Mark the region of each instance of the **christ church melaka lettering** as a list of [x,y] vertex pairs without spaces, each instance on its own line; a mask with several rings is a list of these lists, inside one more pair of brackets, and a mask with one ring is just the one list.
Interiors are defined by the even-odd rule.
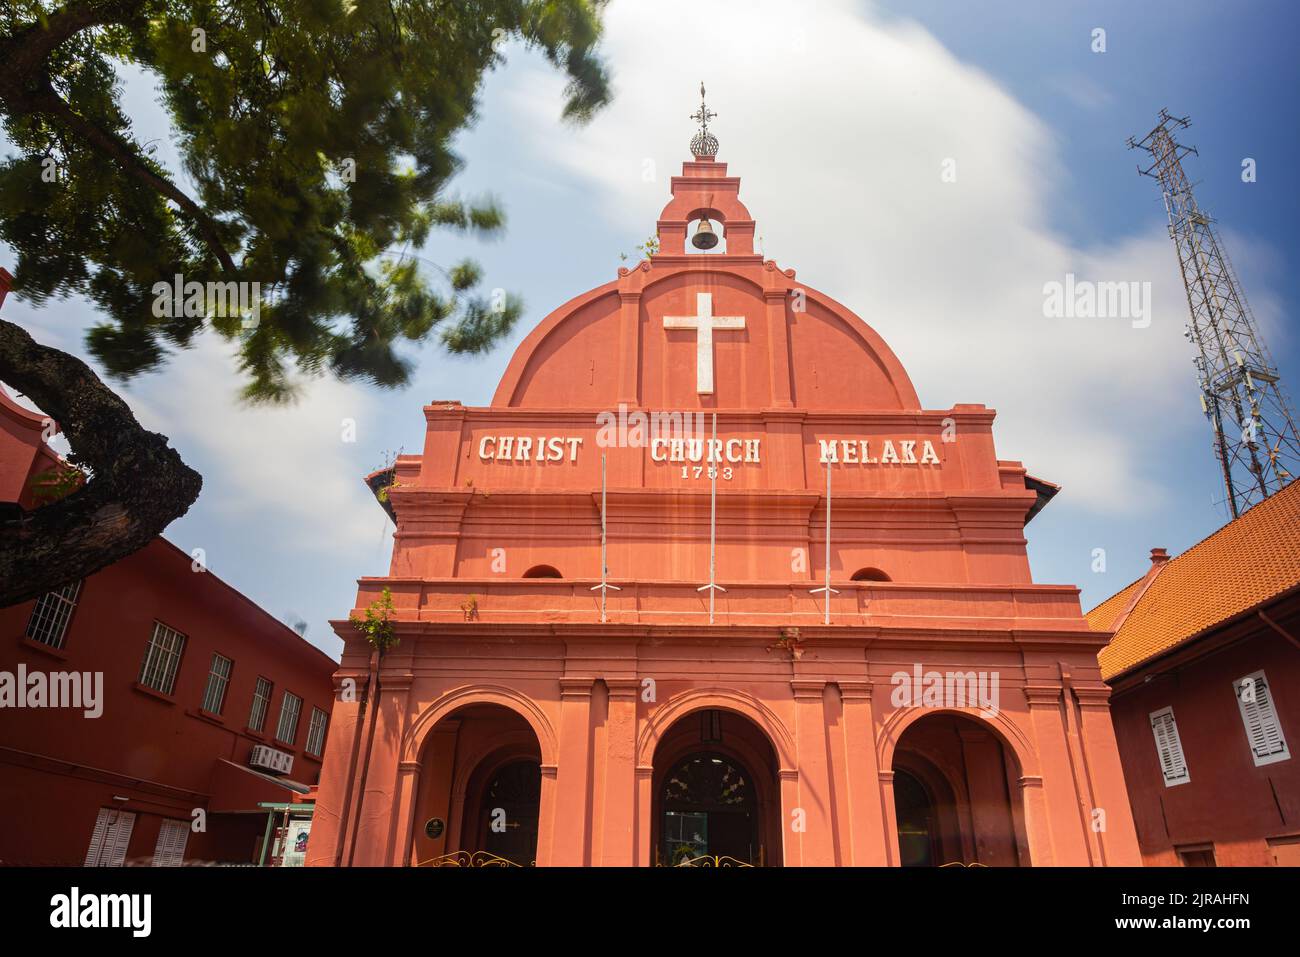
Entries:
[[536,463],[575,462],[584,438],[563,436],[516,436],[506,435],[498,436],[486,435],[479,440],[478,454],[481,461],[488,462],[496,461],[531,462]]
[[880,444],[878,457],[872,455],[872,440],[865,439],[849,440],[819,440],[820,464],[899,465],[941,465],[940,460],[931,441],[919,439],[911,440],[885,440]]

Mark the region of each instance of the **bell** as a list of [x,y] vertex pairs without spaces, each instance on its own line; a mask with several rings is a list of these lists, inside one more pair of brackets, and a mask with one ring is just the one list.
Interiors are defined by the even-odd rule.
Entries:
[[717,245],[718,238],[707,218],[701,217],[697,230],[692,238],[692,245],[701,250],[711,249]]

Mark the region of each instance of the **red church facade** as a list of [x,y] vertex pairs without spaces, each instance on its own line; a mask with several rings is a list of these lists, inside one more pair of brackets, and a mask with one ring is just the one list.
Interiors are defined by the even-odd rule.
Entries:
[[[684,166],[658,222],[658,252],[554,311],[519,346],[488,408],[439,401],[425,408],[425,448],[374,478],[397,525],[389,574],[361,580],[353,616],[391,593],[399,644],[380,658],[346,620],[334,623],[346,646],[335,687],[371,690],[335,702],[308,864],[400,865],[498,862],[545,865],[1128,865],[1140,862],[1097,652],[1108,636],[1088,629],[1075,588],[1032,581],[1023,527],[1056,490],[995,453],[992,410],[977,404],[924,410],[901,363],[875,331],[847,308],[754,252],[755,222],[739,198],[739,181],[704,148]],[[719,252],[697,252],[691,235],[704,217],[725,237]]]

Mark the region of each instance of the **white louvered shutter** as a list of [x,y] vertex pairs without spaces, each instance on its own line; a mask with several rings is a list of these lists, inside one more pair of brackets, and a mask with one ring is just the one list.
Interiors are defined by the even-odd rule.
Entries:
[[123,866],[135,820],[135,814],[111,808],[101,808],[98,814],[89,848],[83,866]]
[[1262,671],[1258,671],[1233,683],[1248,743],[1256,766],[1268,764],[1289,759],[1289,751],[1283,735],[1272,691]]
[[180,866],[183,862],[185,850],[191,827],[184,821],[166,819],[162,823],[155,850],[152,867]]
[[1150,714],[1150,719],[1164,782],[1167,787],[1189,782],[1190,777],[1172,707],[1168,707]]

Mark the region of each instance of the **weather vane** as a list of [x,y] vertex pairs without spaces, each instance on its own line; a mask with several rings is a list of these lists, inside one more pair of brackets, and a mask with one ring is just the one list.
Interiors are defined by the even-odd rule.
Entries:
[[692,154],[697,157],[715,157],[719,148],[718,138],[708,132],[708,121],[718,116],[715,112],[708,110],[705,101],[705,87],[702,81],[700,88],[701,102],[700,108],[688,118],[700,123],[700,129],[691,140],[690,147]]

